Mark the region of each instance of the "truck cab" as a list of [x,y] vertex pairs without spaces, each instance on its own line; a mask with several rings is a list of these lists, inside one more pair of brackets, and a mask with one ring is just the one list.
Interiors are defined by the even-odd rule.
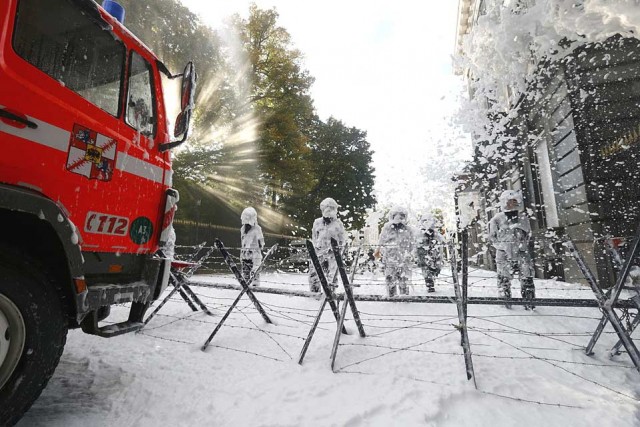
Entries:
[[[167,287],[170,263],[158,250],[171,240],[171,224],[179,195],[172,188],[171,149],[185,141],[188,133],[196,76],[191,62],[180,75],[172,75],[164,64],[112,14],[119,15],[116,3],[108,0],[111,14],[91,0],[5,0],[0,3],[0,231],[0,401],[12,403],[0,408],[0,424],[11,423],[32,404],[58,363],[68,328],[81,327],[87,333],[109,337],[140,329],[146,308]],[[98,323],[109,314],[109,306],[120,303],[132,303],[128,321],[102,326]],[[166,117],[170,98],[166,93],[170,80],[178,80],[181,92],[175,99],[181,113],[176,117]],[[35,348],[43,349],[34,358],[28,353]],[[169,129],[169,122],[175,120],[175,128]]]

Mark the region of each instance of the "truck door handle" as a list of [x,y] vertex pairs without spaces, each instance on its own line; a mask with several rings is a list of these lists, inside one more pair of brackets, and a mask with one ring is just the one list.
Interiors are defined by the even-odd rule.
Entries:
[[25,117],[19,115],[8,111],[4,109],[0,109],[0,118],[4,118],[10,120],[15,121],[24,125],[32,129],[37,129],[39,125],[29,120]]

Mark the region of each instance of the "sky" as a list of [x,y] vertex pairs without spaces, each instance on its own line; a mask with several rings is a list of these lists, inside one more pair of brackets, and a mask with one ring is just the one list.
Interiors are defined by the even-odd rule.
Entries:
[[[457,167],[460,159],[469,157],[468,139],[461,136],[451,123],[462,87],[461,79],[453,74],[452,57],[454,50],[456,19],[458,0],[421,2],[410,0],[385,1],[345,0],[326,0],[319,2],[292,0],[255,0],[256,5],[264,9],[275,7],[279,15],[279,24],[291,34],[293,44],[305,54],[305,67],[315,79],[311,92],[319,117],[324,120],[332,116],[350,126],[366,131],[373,150],[376,173],[376,195],[382,207],[400,203],[409,206],[415,213],[453,203],[452,190],[442,184]],[[218,28],[225,17],[235,13],[247,17],[250,0],[181,0],[184,4],[214,28]]]

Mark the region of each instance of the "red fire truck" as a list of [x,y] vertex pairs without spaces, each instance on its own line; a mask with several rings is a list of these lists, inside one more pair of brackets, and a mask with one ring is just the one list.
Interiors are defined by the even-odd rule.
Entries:
[[[109,337],[140,329],[146,308],[166,288],[170,263],[160,250],[169,237],[178,194],[172,188],[171,149],[187,139],[196,75],[190,62],[182,74],[172,75],[164,64],[114,17],[125,15],[117,3],[105,0],[104,9],[91,0],[1,0],[0,5],[0,219],[0,425],[13,424],[29,408],[51,377],[62,353],[68,328],[81,328],[86,333]],[[131,303],[128,320],[101,326],[112,304]],[[172,81],[178,83],[176,117],[167,117],[171,97],[165,95]],[[176,120],[170,132],[168,122]]]

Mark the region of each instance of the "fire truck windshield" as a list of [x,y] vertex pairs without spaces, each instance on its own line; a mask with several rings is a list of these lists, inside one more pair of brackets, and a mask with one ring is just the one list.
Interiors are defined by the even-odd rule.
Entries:
[[13,44],[16,53],[32,65],[102,109],[115,116],[119,115],[121,85],[126,51],[124,44],[109,31],[105,31],[72,3],[64,1],[55,3],[55,7],[51,7],[51,0],[20,0],[18,8]]

